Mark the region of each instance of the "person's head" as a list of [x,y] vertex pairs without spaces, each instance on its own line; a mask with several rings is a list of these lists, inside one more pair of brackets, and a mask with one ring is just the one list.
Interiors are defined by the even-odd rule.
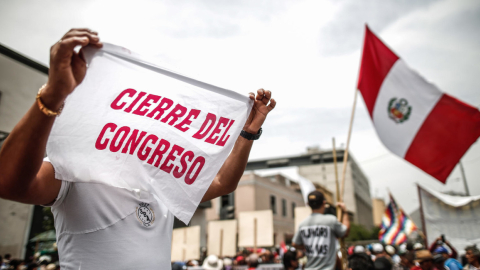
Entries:
[[415,243],[413,246],[413,250],[417,251],[419,250],[423,250],[424,248],[422,244],[420,243]]
[[376,243],[372,245],[372,253],[377,256],[380,255],[384,254],[384,249],[383,245],[379,243]]
[[235,260],[236,265],[246,265],[245,258],[244,256],[237,256],[237,258]]
[[391,270],[392,268],[392,263],[385,257],[379,257],[381,258],[377,258],[374,263],[374,269],[377,270]]
[[412,251],[407,251],[399,254],[400,258],[400,264],[403,266],[409,267],[413,265],[414,265],[415,253]]
[[313,210],[324,210],[326,200],[325,202],[325,199],[323,193],[317,190],[313,191],[308,194],[308,204],[312,209]]
[[[38,264],[34,263],[29,263],[26,269],[29,270],[37,270],[38,268]],[[55,270],[55,268],[53,269]]]
[[363,246],[359,245],[358,245],[354,247],[353,252],[354,253],[365,253],[365,248]]
[[11,260],[10,259],[9,266],[10,264],[10,269],[16,270],[21,268],[19,267],[24,264],[23,263],[23,262],[19,260],[15,259]]
[[433,269],[433,257],[430,251],[428,250],[418,250],[420,251],[416,251],[415,256],[416,257],[415,262],[419,263],[420,266],[422,270],[428,270]]
[[283,257],[283,263],[285,270],[296,269],[298,268],[298,262],[297,255],[296,251],[294,251],[290,250],[286,252]]
[[223,260],[221,260],[215,255],[209,255],[204,261],[202,267],[202,268],[210,270],[218,270],[223,269]]
[[250,254],[247,259],[247,264],[249,268],[254,268],[258,267],[259,261],[259,256],[257,254],[253,253],[254,254]]
[[434,254],[439,254],[445,258],[446,259],[450,258],[448,250],[445,247],[441,246],[440,246],[438,247],[434,250]]
[[348,269],[353,270],[375,270],[374,265],[370,257],[364,253],[358,253],[352,255],[348,257]]
[[433,256],[433,264],[436,268],[440,270],[444,269],[444,263],[446,259],[444,258],[443,254],[438,253]]
[[11,260],[11,254],[7,253],[6,255],[5,253],[4,259],[7,260]]
[[396,254],[396,250],[395,247],[391,246],[392,245],[387,245],[386,247],[385,245],[385,250],[388,255],[391,256],[395,255]]
[[475,262],[480,263],[480,252],[476,245],[471,245],[473,246],[467,246],[465,249],[466,253],[465,256],[469,264],[474,264]]
[[199,266],[199,262],[196,260],[190,260],[188,261],[187,261],[186,265],[189,266]]

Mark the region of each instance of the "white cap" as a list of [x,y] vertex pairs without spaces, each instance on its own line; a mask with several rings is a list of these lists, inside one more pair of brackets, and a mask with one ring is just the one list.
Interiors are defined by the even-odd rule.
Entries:
[[393,255],[395,254],[395,248],[393,246],[389,245],[388,244],[385,248],[385,250],[388,254],[392,256]]
[[373,253],[381,253],[385,250],[384,249],[383,245],[379,243],[376,243],[372,245],[372,249]]
[[422,250],[424,248],[422,244],[420,243],[415,243],[413,247],[414,250]]
[[354,252],[355,253],[363,253],[365,252],[365,248],[363,246],[357,245],[356,247],[355,245]]

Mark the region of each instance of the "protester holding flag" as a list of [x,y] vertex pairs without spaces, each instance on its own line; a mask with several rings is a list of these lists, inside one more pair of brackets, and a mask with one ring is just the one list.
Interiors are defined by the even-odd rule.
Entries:
[[[445,239],[445,236],[441,235],[436,239],[432,243],[429,248],[430,252],[435,253],[440,253],[445,254],[445,252],[448,256],[448,258],[451,258],[456,259],[458,255],[456,249],[452,246],[450,242]],[[443,246],[443,244],[447,245],[451,251],[451,253],[448,252]],[[442,249],[437,249],[439,248],[444,248]]]
[[[84,47],[89,46],[101,48],[102,46],[97,33],[88,29],[72,29],[63,36],[61,40],[51,47],[50,56],[50,69],[47,84],[41,88],[36,101],[6,139],[0,151],[0,198],[31,204],[51,205],[54,213],[61,269],[170,269],[170,252],[173,222],[173,214],[162,204],[162,199],[142,190],[128,190],[90,182],[86,183],[59,181],[53,165],[47,160],[43,163],[47,141],[57,115],[61,114],[65,99],[83,82],[87,71],[87,67],[84,55]],[[234,191],[244,171],[254,139],[260,137],[258,133],[268,114],[275,106],[276,102],[271,97],[271,92],[260,89],[256,94],[250,93],[250,98],[253,102],[253,107],[249,116],[243,127],[243,134],[237,138],[233,149],[203,197],[202,202]],[[83,48],[78,52],[74,50],[78,45]],[[76,147],[71,144],[63,147]]]
[[347,237],[350,227],[350,222],[345,205],[341,203],[336,204],[342,209],[343,215],[341,224],[334,215],[324,215],[326,202],[323,192],[317,191],[311,191],[308,196],[308,204],[312,210],[312,214],[306,219],[300,223],[299,227],[292,240],[293,246],[299,249],[305,249],[308,261],[304,269],[334,269],[335,263],[337,257],[336,246],[336,238]]

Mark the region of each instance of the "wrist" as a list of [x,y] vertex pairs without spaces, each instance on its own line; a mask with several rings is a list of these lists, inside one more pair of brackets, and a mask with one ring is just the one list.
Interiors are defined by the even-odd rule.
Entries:
[[68,94],[64,94],[60,91],[59,91],[47,83],[40,93],[40,97],[43,104],[49,109],[53,111],[58,111],[62,106]]
[[247,132],[255,135],[258,134],[258,133],[260,129],[261,128],[255,129],[253,129],[249,127],[244,127],[243,130]]

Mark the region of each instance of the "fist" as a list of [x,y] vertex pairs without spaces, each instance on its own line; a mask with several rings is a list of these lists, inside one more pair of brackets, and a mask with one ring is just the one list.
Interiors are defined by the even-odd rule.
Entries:
[[86,72],[86,62],[84,58],[82,48],[77,53],[74,49],[78,46],[83,47],[90,45],[100,48],[102,45],[97,33],[85,28],[79,29],[72,29],[65,34],[62,39],[52,46],[50,50],[50,67],[48,81],[46,87],[42,93],[42,99],[46,103],[50,103],[50,108],[59,107],[63,101],[84,79]]
[[276,101],[272,98],[272,94],[270,90],[259,89],[256,96],[253,92],[249,93],[249,98],[254,101],[254,103],[250,114],[244,126],[243,130],[244,130],[252,134],[257,134],[259,130],[262,126],[269,112],[270,112],[274,109],[276,105]]

